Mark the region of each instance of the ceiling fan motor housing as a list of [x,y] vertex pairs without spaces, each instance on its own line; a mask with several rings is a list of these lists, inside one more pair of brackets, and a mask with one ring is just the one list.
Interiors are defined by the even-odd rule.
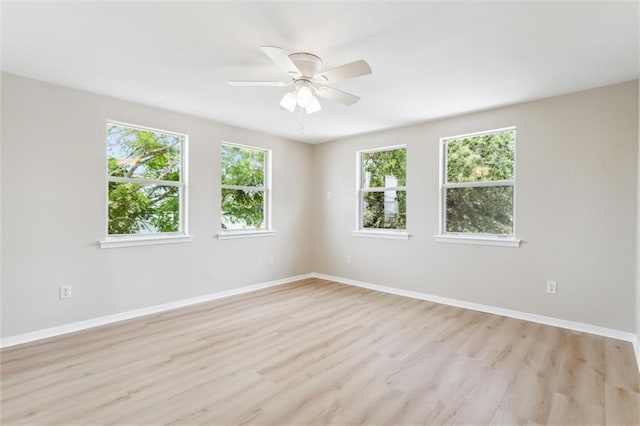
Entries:
[[317,56],[309,53],[301,52],[293,53],[288,56],[294,63],[297,66],[303,77],[310,79],[320,71],[322,67],[322,60]]

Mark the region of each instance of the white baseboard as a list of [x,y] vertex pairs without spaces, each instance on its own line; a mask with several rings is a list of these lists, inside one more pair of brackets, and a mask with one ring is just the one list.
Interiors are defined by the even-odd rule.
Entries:
[[309,273],[223,291],[148,307],[133,310],[26,333],[0,339],[0,348],[4,348],[70,333],[147,315],[171,310],[280,285],[309,278],[317,278],[407,297],[488,313],[539,323],[631,342],[634,348],[637,363],[640,372],[640,345],[637,334],[557,318],[528,313],[475,303],[418,292],[383,286],[340,277],[317,273]]
[[0,348],[4,348],[79,331],[125,320],[184,307],[241,294],[276,286],[312,277],[312,274],[304,274],[271,281],[242,287],[171,302],[100,317],[58,326],[41,330],[7,337],[0,339]]
[[517,311],[493,306],[480,304],[413,291],[405,290],[373,284],[355,280],[318,273],[311,273],[312,277],[341,283],[406,297],[434,302],[457,307],[493,314],[524,320],[551,326],[598,335],[630,342],[634,343],[636,354],[636,359],[638,359],[638,351],[637,336],[633,333],[577,322],[546,316]]

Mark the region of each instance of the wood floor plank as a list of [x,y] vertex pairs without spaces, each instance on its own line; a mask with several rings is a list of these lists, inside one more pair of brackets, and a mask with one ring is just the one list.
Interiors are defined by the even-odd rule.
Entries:
[[493,424],[502,425],[582,424],[639,425],[640,383],[632,347],[629,343],[464,309],[382,293],[314,278],[281,286],[165,312],[1,350],[0,421],[3,425],[23,424],[56,425],[79,424],[104,425],[180,424],[341,425]]
[[626,389],[634,393],[640,392],[640,374],[637,369],[629,369],[625,367],[635,361],[635,358],[632,346],[628,343],[612,339],[604,339],[604,352],[606,373],[605,378],[606,383]]
[[499,411],[512,413],[515,418],[542,424],[546,424],[549,418],[557,381],[557,376],[540,374],[529,366],[523,366],[517,373],[515,377],[508,387],[500,404]]
[[607,384],[606,383],[605,388],[605,394],[606,408],[605,413],[607,425],[629,425],[640,424],[640,394],[632,392],[626,389]]
[[571,397],[560,393],[556,393],[553,398],[552,408],[548,422],[548,424],[555,425],[601,425],[605,424],[605,410],[600,406],[582,402]]

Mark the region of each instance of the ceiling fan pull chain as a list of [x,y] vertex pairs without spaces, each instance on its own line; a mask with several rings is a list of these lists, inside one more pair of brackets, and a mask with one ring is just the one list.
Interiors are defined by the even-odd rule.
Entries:
[[300,107],[298,108],[299,112],[299,127],[300,135],[304,135],[304,108]]

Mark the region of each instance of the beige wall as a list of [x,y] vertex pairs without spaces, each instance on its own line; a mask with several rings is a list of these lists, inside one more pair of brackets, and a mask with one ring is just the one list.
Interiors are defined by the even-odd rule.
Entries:
[[[640,330],[640,289],[640,273],[634,276],[636,258],[640,265],[640,250],[636,250],[636,220],[640,220],[640,204],[636,210],[638,179],[638,94],[637,81],[554,98],[312,146],[110,98],[2,74],[2,217],[2,337],[313,271],[379,284],[629,331]],[[189,192],[189,221],[194,240],[188,244],[99,250],[96,242],[104,237],[105,209],[104,121],[108,119],[188,133],[190,137]],[[517,234],[523,241],[521,249],[436,243],[432,238],[438,228],[438,143],[439,137],[517,125]],[[219,206],[219,146],[221,139],[273,149],[274,237],[217,241]],[[396,144],[408,144],[408,241],[352,237],[355,219],[355,151]],[[73,284],[74,298],[60,302],[57,295],[59,284]],[[547,279],[558,280],[557,296],[543,293]],[[267,266],[266,256],[274,256],[275,266]]]
[[[638,90],[636,81],[398,129],[359,136],[314,146],[314,270],[318,272],[377,284],[575,321],[626,331],[635,331],[634,281],[636,242],[636,203],[638,134]],[[438,144],[441,137],[499,128],[517,125],[517,236],[523,240],[521,248],[497,247],[436,243],[433,236],[438,230]],[[353,237],[356,208],[356,150],[406,143],[408,151],[407,228],[412,237],[407,241]],[[558,281],[558,292],[555,296],[544,293],[546,280]],[[346,262],[346,255],[352,256],[352,265]],[[329,191],[333,194],[330,201],[325,195]]]
[[[311,146],[144,106],[10,75],[2,74],[2,229],[3,260],[2,277],[2,337],[35,330],[309,272],[312,268],[307,232],[311,208],[310,198],[312,155]],[[99,250],[97,242],[105,236],[106,211],[105,190],[105,123],[107,119],[115,120],[189,134],[189,229],[194,238],[193,243]],[[272,237],[220,241],[214,238],[219,229],[219,156],[221,140],[264,147],[273,150],[273,224],[276,234]],[[73,285],[73,299],[58,301],[58,287],[61,283]],[[267,266],[267,256],[274,256],[275,266]]]

